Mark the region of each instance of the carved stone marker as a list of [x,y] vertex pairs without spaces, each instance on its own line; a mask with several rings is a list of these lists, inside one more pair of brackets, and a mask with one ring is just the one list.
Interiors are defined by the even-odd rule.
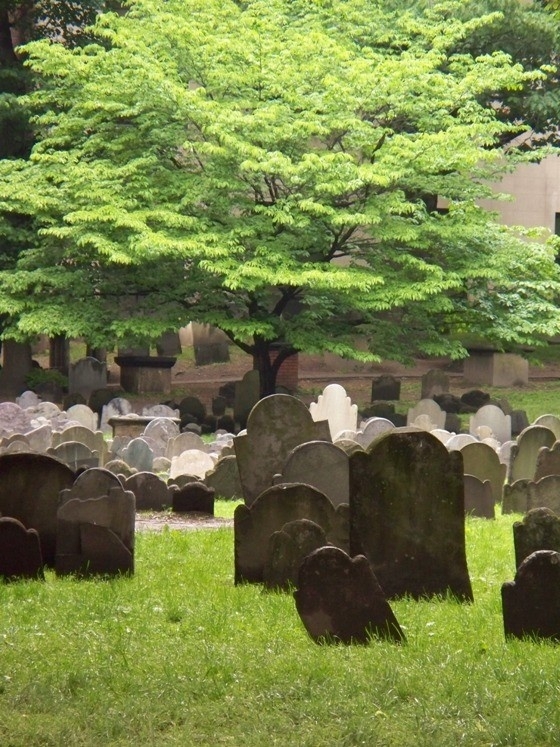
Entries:
[[298,577],[298,589],[294,593],[297,610],[308,633],[318,643],[338,642],[347,643],[368,643],[372,636],[402,642],[405,637],[388,603],[367,559],[363,555],[352,558],[337,547],[323,547],[310,554],[302,563]]
[[43,579],[43,563],[39,536],[36,530],[32,529],[27,530],[23,524],[15,519],[3,516],[0,520],[0,579],[7,581],[21,579]]
[[540,550],[552,550],[560,553],[560,517],[548,508],[541,507],[530,510],[521,522],[514,522],[513,529],[516,567],[519,567],[524,560],[533,553]]

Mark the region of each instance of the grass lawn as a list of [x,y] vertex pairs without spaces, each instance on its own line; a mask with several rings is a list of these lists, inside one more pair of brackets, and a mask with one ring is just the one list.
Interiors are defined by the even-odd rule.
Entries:
[[4,746],[209,745],[318,747],[322,746],[515,745],[526,747],[560,744],[560,648],[548,643],[504,641],[500,597],[501,583],[514,577],[514,564],[511,526],[516,517],[505,516],[493,521],[467,519],[467,550],[476,603],[464,606],[450,599],[418,602],[403,599],[391,605],[409,640],[403,646],[373,640],[369,646],[317,646],[307,636],[290,595],[264,593],[258,585],[233,586],[233,529],[137,534],[135,577],[104,581],[77,581],[48,574],[45,582],[22,582],[0,586],[0,744]]

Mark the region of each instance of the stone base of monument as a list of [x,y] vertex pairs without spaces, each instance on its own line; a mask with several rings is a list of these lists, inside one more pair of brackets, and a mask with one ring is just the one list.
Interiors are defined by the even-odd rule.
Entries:
[[171,390],[171,370],[176,361],[176,357],[164,356],[120,356],[115,358],[115,362],[120,366],[120,379],[121,387],[127,392],[136,394],[153,393],[161,393],[168,394]]

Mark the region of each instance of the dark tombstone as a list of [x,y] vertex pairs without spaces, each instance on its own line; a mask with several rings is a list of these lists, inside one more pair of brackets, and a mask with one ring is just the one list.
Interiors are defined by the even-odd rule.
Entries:
[[372,381],[371,396],[371,402],[374,402],[378,400],[399,400],[400,398],[401,382],[392,375],[382,375]]
[[162,511],[171,505],[171,495],[168,487],[165,481],[152,472],[139,472],[130,476],[124,481],[124,489],[133,492],[136,500],[136,511]]
[[457,414],[453,413],[446,412],[445,423],[445,429],[451,433],[456,433],[460,432],[462,425],[461,420]]
[[224,430],[230,433],[235,433],[236,430],[234,418],[230,415],[227,414],[222,416],[217,419],[216,428],[218,430]]
[[476,518],[495,519],[495,503],[492,491],[492,487],[489,480],[482,480],[473,475],[465,474],[464,479],[465,505],[465,514]]
[[356,452],[350,456],[350,555],[364,554],[372,564],[373,570],[388,598],[408,595],[417,598],[450,593],[462,601],[472,601],[473,597],[466,561],[463,470],[461,453],[454,451],[449,453],[439,440],[427,432],[404,429],[382,435],[363,452]]
[[307,631],[316,643],[368,643],[373,636],[398,642],[405,642],[405,637],[388,603],[367,559],[363,555],[352,558],[337,547],[323,547],[310,554],[302,563],[298,576],[298,589],[294,593],[297,610]]
[[372,417],[380,417],[390,419],[395,413],[395,407],[393,403],[385,401],[374,401],[363,409],[360,414],[363,419],[368,419]]
[[214,503],[215,493],[214,489],[208,487],[202,482],[198,481],[188,483],[172,492],[172,508],[173,512],[177,513],[200,512],[214,516]]
[[117,390],[113,388],[101,388],[91,392],[88,399],[88,406],[96,413],[101,414],[103,407],[109,404],[113,399],[123,397],[125,393],[124,390]]
[[248,418],[253,408],[260,399],[260,376],[258,370],[252,370],[245,373],[241,381],[236,382],[234,401],[233,405],[235,422],[239,424],[240,429],[245,429]]
[[552,550],[560,553],[560,517],[548,508],[541,507],[532,509],[526,514],[522,521],[513,523],[513,531],[516,567],[518,568],[525,559],[534,552],[542,550]]
[[541,638],[560,641],[560,553],[550,550],[539,550],[526,557],[517,570],[514,581],[502,585],[502,599],[505,638]]
[[181,356],[182,350],[179,335],[179,333],[174,331],[169,331],[162,334],[156,342],[156,351],[158,356]]
[[81,393],[77,392],[72,392],[64,395],[62,402],[62,410],[66,411],[75,405],[87,405],[87,400]]
[[80,392],[84,397],[89,397],[91,393],[103,388],[107,385],[107,364],[92,357],[87,357],[79,360],[74,363],[70,364],[68,388],[70,393]]
[[212,414],[217,417],[220,417],[224,415],[227,407],[227,401],[225,397],[219,395],[212,398]]
[[181,432],[185,433],[190,432],[198,435],[202,435],[202,428],[198,423],[194,422],[188,422],[184,424],[181,421]]
[[26,378],[31,372],[33,367],[31,351],[31,345],[26,342],[18,342],[7,339],[2,342],[3,367],[0,373],[0,393],[4,396],[17,396],[27,389]]
[[75,478],[74,471],[58,460],[42,454],[21,453],[0,455],[0,514],[17,519],[27,528],[34,528],[39,534],[43,562],[50,567],[54,566],[55,562],[57,522],[56,518],[60,491],[71,487]]
[[131,574],[134,569],[134,547],[135,501],[134,494],[120,487],[109,489],[107,495],[98,498],[84,499],[71,499],[61,505],[57,513],[57,534],[56,571],[60,576],[73,573],[83,577],[94,575],[112,575]]
[[476,390],[471,390],[461,395],[461,400],[464,404],[477,410],[490,402],[490,395],[480,390],[474,389]]
[[302,562],[311,552],[328,544],[323,528],[314,522],[307,519],[300,519],[285,524],[282,529],[272,534],[269,540],[269,546],[263,571],[264,586],[269,589],[284,590],[297,587],[299,570]]
[[236,382],[227,382],[219,387],[218,391],[218,395],[224,398],[227,404],[227,408],[233,408],[235,399],[236,386]]
[[538,481],[544,477],[555,474],[560,476],[560,441],[556,441],[551,447],[541,447],[537,453],[537,456],[534,480]]
[[27,529],[19,520],[9,517],[0,517],[0,578],[6,581],[22,579],[44,579],[43,562],[39,534],[35,529]]
[[527,414],[524,410],[512,410],[510,414],[511,420],[511,429],[512,437],[516,437],[524,430],[529,427],[530,423]]
[[437,395],[434,395],[433,398],[443,411],[450,414],[457,414],[463,412],[463,404],[459,397],[448,392]]
[[206,409],[203,403],[196,396],[188,396],[179,401],[179,410],[182,423],[185,417],[189,415],[195,419],[197,423],[201,423],[206,416]]
[[436,395],[440,395],[449,392],[449,378],[446,373],[438,369],[431,369],[421,377],[421,399],[432,398]]
[[308,485],[300,484],[280,484],[272,487],[262,493],[251,506],[239,505],[234,511],[234,536],[235,584],[246,582],[259,583],[264,580],[264,569],[269,549],[269,540],[273,533],[282,529],[285,524],[295,520],[308,519],[319,525],[324,531],[328,542],[345,550],[348,548],[348,505],[342,504],[336,509],[325,495]]

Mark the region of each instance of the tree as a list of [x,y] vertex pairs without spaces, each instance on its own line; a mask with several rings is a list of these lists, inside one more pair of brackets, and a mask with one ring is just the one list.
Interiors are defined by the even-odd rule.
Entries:
[[[136,0],[125,17],[101,15],[93,32],[98,43],[74,49],[40,40],[26,47],[30,67],[43,84],[29,96],[40,138],[29,159],[0,165],[0,210],[32,217],[39,230],[35,245],[20,254],[16,268],[0,273],[0,313],[11,314],[6,334],[15,337],[38,333],[84,335],[97,344],[118,339],[150,339],[191,319],[215,324],[252,357],[261,374],[261,394],[271,393],[281,360],[298,351],[329,351],[366,360],[409,359],[416,354],[464,356],[463,333],[479,334],[501,345],[534,343],[560,331],[556,302],[560,283],[552,246],[527,239],[498,224],[475,201],[492,193],[487,184],[523,156],[512,146],[505,154],[500,144],[521,128],[500,118],[496,106],[487,104],[494,91],[515,91],[546,78],[546,70],[525,70],[501,51],[475,56],[457,48],[471,35],[498,20],[499,14],[457,20],[458,3],[443,3],[402,13],[374,0],[286,0],[234,2],[211,0]],[[446,199],[448,212],[438,211],[431,195]],[[275,361],[271,347],[283,345]],[[368,347],[357,350],[359,337]]]

